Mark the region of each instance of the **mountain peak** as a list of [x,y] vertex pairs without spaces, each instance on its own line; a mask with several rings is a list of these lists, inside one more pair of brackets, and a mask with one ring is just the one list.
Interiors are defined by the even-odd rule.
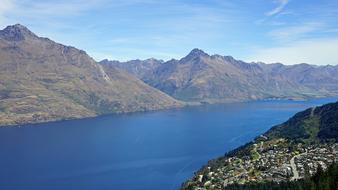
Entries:
[[185,57],[180,60],[191,60],[197,58],[208,56],[210,56],[202,50],[197,48],[194,49]]
[[37,36],[26,27],[20,24],[16,24],[14,25],[10,25],[5,28],[6,29],[0,30],[0,38],[3,38],[7,40],[14,41],[21,41],[27,38],[28,37],[35,37]]
[[188,57],[189,55],[194,56],[206,56],[207,54],[207,56],[209,55],[202,50],[197,48],[195,48],[189,53]]
[[27,30],[29,29],[25,26],[18,23],[16,24],[7,26],[6,28],[16,28],[22,30]]

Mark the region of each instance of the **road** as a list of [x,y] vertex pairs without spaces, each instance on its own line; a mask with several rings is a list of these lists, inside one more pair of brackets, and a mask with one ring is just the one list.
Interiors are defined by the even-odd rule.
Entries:
[[295,156],[291,158],[290,163],[291,169],[292,167],[293,177],[292,176],[291,181],[300,179],[298,171],[294,160],[296,159],[294,158],[297,158],[303,155],[305,155],[308,153],[306,152]]
[[314,116],[314,112],[316,108],[317,107],[312,107],[310,117],[313,117]]

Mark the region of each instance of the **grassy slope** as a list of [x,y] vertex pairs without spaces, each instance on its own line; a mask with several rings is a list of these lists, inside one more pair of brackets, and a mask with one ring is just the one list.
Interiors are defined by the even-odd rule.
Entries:
[[269,130],[266,135],[272,138],[286,138],[291,140],[300,141],[312,142],[319,141],[324,141],[329,139],[333,139],[338,142],[338,102],[324,105],[319,107],[307,109],[307,110],[298,113],[286,122],[280,125],[274,127]]

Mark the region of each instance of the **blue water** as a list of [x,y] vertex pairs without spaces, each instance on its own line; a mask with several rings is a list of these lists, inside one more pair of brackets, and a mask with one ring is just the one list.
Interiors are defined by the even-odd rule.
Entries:
[[305,101],[262,101],[221,105],[212,105],[154,112],[104,116],[95,118],[69,121],[56,122],[8,128],[0,128],[0,190],[72,190],[143,189],[147,190],[156,189],[166,190],[179,189],[180,184],[192,175],[197,170],[210,159],[220,156],[226,152],[253,139],[257,135],[264,132],[274,125],[284,121],[295,113],[309,107],[329,102],[338,101],[338,98],[324,98]]

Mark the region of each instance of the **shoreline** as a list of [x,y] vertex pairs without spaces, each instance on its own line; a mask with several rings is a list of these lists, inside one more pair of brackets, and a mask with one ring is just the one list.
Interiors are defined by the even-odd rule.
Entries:
[[109,116],[117,116],[135,114],[145,113],[149,113],[161,111],[182,109],[192,107],[196,107],[210,105],[224,105],[240,103],[248,103],[252,102],[269,101],[292,101],[296,102],[303,101],[308,101],[317,99],[330,98],[338,98],[337,96],[322,96],[320,97],[311,97],[307,99],[303,99],[283,98],[273,99],[269,98],[253,100],[234,101],[224,102],[207,103],[197,102],[183,102],[182,106],[164,108],[160,109],[146,110],[133,111],[125,112],[120,112],[103,114],[99,114],[91,116],[78,117],[72,118],[57,118],[49,120],[44,121],[40,121],[14,124],[4,125],[0,125],[0,129],[3,128],[19,128],[29,126],[35,126],[41,124],[60,122],[68,121],[72,121],[102,117]]

